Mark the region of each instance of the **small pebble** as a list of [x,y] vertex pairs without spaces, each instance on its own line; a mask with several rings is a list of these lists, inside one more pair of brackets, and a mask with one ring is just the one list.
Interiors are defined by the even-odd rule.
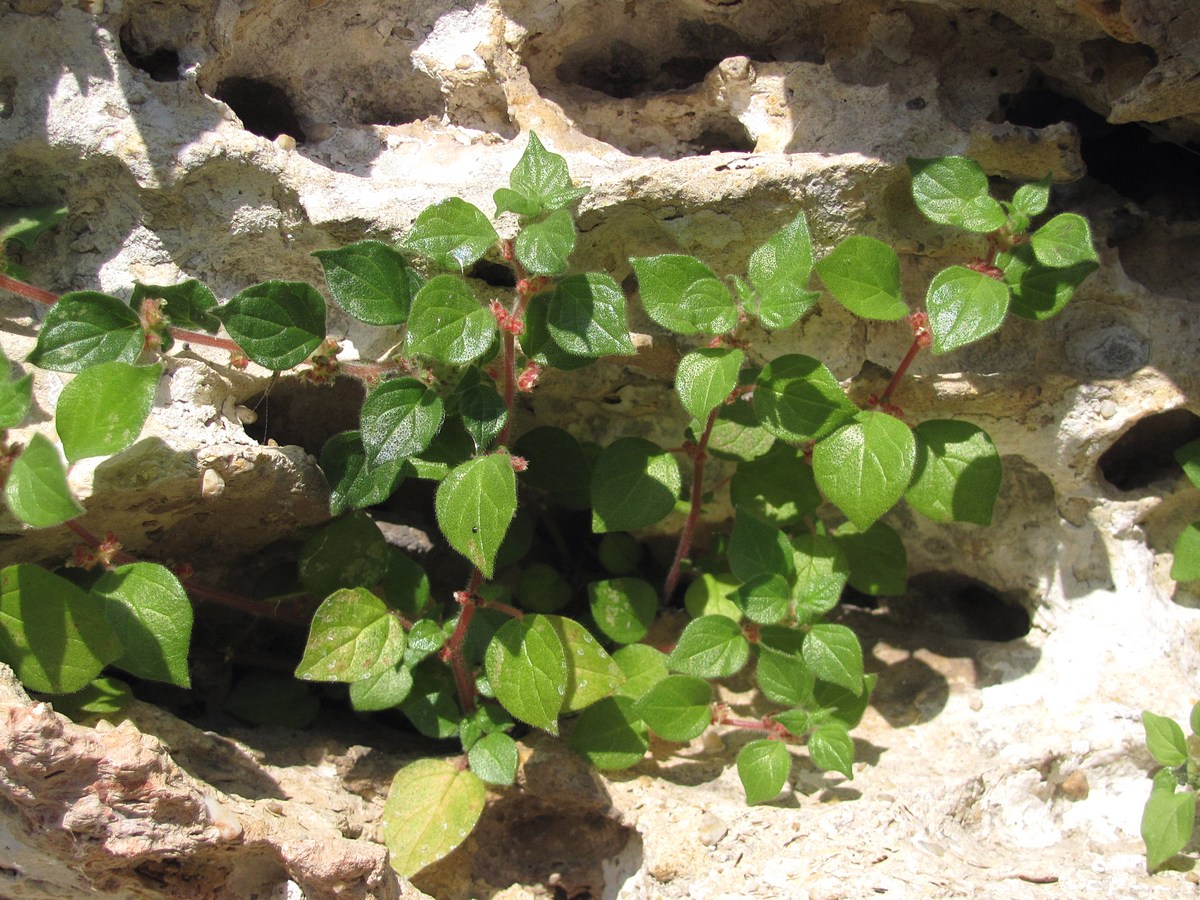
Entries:
[[728,827],[725,822],[707,810],[703,815],[698,828],[697,835],[700,841],[707,846],[715,846],[728,831]]
[[1077,769],[1068,775],[1059,786],[1060,793],[1070,801],[1078,801],[1086,799],[1089,794],[1089,785],[1087,777],[1083,770]]

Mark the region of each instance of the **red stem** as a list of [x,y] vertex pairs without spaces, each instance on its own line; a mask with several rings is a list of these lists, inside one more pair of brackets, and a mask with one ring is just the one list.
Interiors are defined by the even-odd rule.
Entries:
[[667,602],[673,594],[678,584],[682,562],[690,553],[693,536],[702,511],[703,491],[703,475],[707,456],[706,450],[716,419],[721,407],[719,405],[710,412],[703,432],[693,455],[694,467],[691,490],[691,504],[688,517],[683,528],[672,565],[664,583],[662,599]]
[[13,293],[46,305],[52,305],[58,301],[59,296],[0,273],[0,287]]
[[915,338],[912,344],[883,393],[878,397],[881,405],[888,402],[893,393],[899,385],[921,348],[921,342]]
[[[247,597],[224,592],[190,579],[179,579],[187,592],[201,599],[262,618],[270,618],[293,622],[302,625],[307,624],[307,617],[301,613],[288,607],[279,607]],[[102,542],[76,519],[63,523],[93,549],[99,548]],[[121,564],[135,563],[139,559],[119,549],[112,554],[112,561]]]
[[463,711],[469,715],[476,710],[475,698],[476,690],[473,675],[468,669],[462,651],[462,646],[478,603],[476,592],[483,582],[483,574],[476,568],[472,574],[467,590],[462,592],[461,611],[454,630],[440,652],[441,659],[449,664],[453,672]]

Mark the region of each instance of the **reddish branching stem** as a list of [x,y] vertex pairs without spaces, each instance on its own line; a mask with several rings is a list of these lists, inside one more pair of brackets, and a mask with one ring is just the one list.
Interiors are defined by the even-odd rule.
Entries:
[[717,417],[721,408],[719,405],[710,412],[699,442],[694,447],[684,446],[688,456],[693,459],[693,473],[691,489],[691,503],[688,516],[683,527],[672,564],[663,586],[662,599],[667,602],[674,593],[679,581],[683,561],[690,553],[695,530],[701,515],[703,500],[703,478],[707,454],[706,449]]
[[479,570],[474,569],[467,590],[456,592],[454,596],[461,609],[454,630],[443,646],[439,654],[441,660],[449,665],[453,673],[462,708],[465,714],[471,715],[476,709],[476,688],[473,674],[466,664],[462,648],[472,620],[480,602],[477,592],[483,581],[483,575]]

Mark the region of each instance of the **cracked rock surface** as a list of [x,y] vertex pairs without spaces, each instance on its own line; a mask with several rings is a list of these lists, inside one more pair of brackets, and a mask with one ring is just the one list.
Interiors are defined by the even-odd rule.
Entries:
[[[1190,0],[916,2],[707,0],[454,0],[12,0],[0,5],[0,206],[66,202],[72,214],[17,259],[47,291],[98,290],[128,298],[133,284],[201,279],[222,299],[266,278],[324,283],[313,252],[367,237],[398,241],[424,206],[455,194],[488,211],[532,128],[586,186],[574,265],[632,284],[630,255],[694,253],[720,274],[743,272],[751,250],[803,209],[821,254],[851,232],[870,234],[896,246],[910,303],[938,269],[979,252],[970,240],[920,220],[909,202],[906,157],[969,153],[1004,187],[1052,173],[1054,205],[1089,217],[1102,264],[1062,314],[1045,323],[1009,322],[997,336],[946,356],[922,355],[898,398],[909,421],[956,416],[985,426],[1005,459],[1005,478],[992,528],[937,525],[898,508],[887,520],[905,536],[911,578],[906,596],[839,613],[859,634],[880,687],[856,737],[859,762],[852,782],[817,773],[799,752],[782,800],[746,809],[732,764],[744,737],[732,731],[683,748],[662,746],[631,771],[601,779],[549,739],[525,739],[520,788],[495,799],[472,838],[409,885],[392,875],[376,837],[383,796],[398,765],[431,749],[380,724],[323,719],[309,732],[251,729],[198,713],[207,731],[143,702],[120,724],[73,725],[5,680],[0,693],[0,895],[18,897],[539,897],[1182,897],[1198,890],[1194,871],[1145,875],[1138,825],[1153,763],[1143,747],[1141,709],[1183,718],[1200,690],[1200,594],[1167,578],[1175,535],[1200,515],[1200,498],[1171,460],[1172,449],[1200,435],[1200,147],[1200,7]],[[285,375],[268,391],[269,374],[194,346],[172,356],[143,439],[121,455],[74,466],[70,477],[93,532],[117,531],[128,550],[150,560],[187,560],[216,585],[265,570],[328,517],[327,488],[315,460],[327,436],[356,425],[357,385],[318,390]],[[634,434],[674,446],[687,424],[670,388],[675,362],[692,347],[651,322],[631,303],[638,356],[548,376],[518,411],[517,431],[549,423],[599,443]],[[800,351],[820,357],[857,394],[877,390],[904,354],[911,335],[824,304],[797,329],[751,336],[759,358]],[[0,563],[62,561],[76,541],[66,528],[32,532],[0,515]],[[32,347],[42,309],[3,295],[3,350],[18,365]],[[331,307],[330,329],[362,360],[385,354],[398,336],[351,321]],[[69,375],[36,371],[34,421],[11,438],[54,432],[50,411]],[[726,700],[752,715],[757,699],[729,684]],[[709,514],[715,529],[732,513],[719,498]]]

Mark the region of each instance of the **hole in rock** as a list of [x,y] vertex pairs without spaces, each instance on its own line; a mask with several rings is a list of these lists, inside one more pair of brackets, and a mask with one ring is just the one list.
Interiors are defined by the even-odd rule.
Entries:
[[754,151],[756,143],[742,123],[731,117],[727,122],[714,123],[702,131],[691,143],[700,153],[725,152],[747,153]]
[[902,606],[907,607],[905,614],[916,627],[937,633],[940,637],[953,637],[1000,642],[1012,641],[1027,636],[1031,627],[1031,618],[1025,607],[1012,594],[1001,594],[989,586],[968,576],[950,572],[930,572],[913,577],[909,583],[909,590],[903,599],[888,602],[889,610],[895,612]]
[[283,133],[289,135],[302,144],[306,139],[290,99],[284,90],[266,81],[246,77],[234,76],[225,78],[218,85],[213,95],[228,105],[241,120],[245,128],[252,133],[273,140]]
[[256,413],[256,420],[244,426],[246,433],[261,443],[273,440],[280,445],[298,445],[317,457],[328,439],[339,432],[358,429],[359,414],[365,395],[365,389],[359,380],[347,377],[339,378],[329,384],[316,384],[303,377],[282,377],[262,393],[248,399],[243,405]]
[[120,29],[119,40],[121,51],[131,65],[147,74],[156,82],[172,82],[181,80],[180,58],[176,49],[163,46],[143,48],[131,25],[127,24]]
[[1183,473],[1174,456],[1175,450],[1200,436],[1200,417],[1186,409],[1176,409],[1146,416],[1134,424],[1103,453],[1098,462],[1099,473],[1111,485],[1121,491],[1131,491],[1147,487],[1157,481],[1174,479]]
[[516,284],[515,273],[510,267],[489,261],[485,259],[479,259],[466,273],[467,277],[478,279],[493,287],[514,288]]
[[1147,128],[1137,124],[1114,125],[1079,101],[1062,95],[1035,80],[1028,89],[1011,96],[1004,103],[1004,119],[1013,124],[1038,128],[1061,122],[1072,122],[1080,133],[1080,152],[1089,176],[1111,187],[1123,196],[1141,203],[1160,197],[1190,216],[1200,215],[1200,148],[1163,141]]

